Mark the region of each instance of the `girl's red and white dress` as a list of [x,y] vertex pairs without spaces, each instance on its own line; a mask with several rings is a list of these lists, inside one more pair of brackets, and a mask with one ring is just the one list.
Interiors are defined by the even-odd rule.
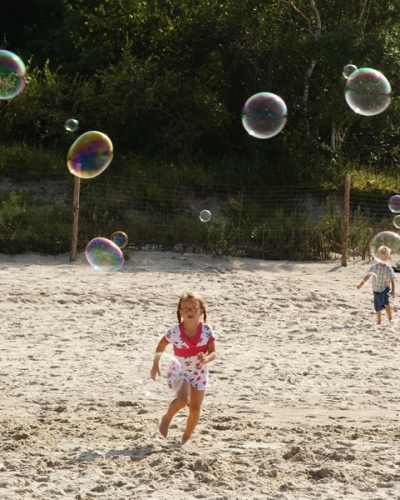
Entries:
[[173,346],[174,354],[182,366],[182,371],[177,368],[176,363],[171,363],[167,378],[168,386],[171,388],[177,387],[182,379],[187,380],[192,387],[201,390],[205,390],[208,382],[208,365],[199,363],[196,355],[201,352],[208,353],[208,344],[216,340],[213,330],[209,325],[200,322],[196,333],[194,337],[188,338],[184,331],[183,324],[181,323],[171,328],[164,337],[165,341]]

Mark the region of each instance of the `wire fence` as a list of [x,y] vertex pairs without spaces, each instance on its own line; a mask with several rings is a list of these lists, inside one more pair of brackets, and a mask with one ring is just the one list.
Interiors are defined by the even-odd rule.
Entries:
[[[115,231],[124,231],[128,236],[130,250],[185,251],[218,255],[231,255],[272,260],[321,260],[339,256],[342,250],[343,228],[344,186],[337,189],[326,189],[315,186],[248,186],[218,185],[209,189],[189,183],[172,184],[159,179],[122,181],[117,178],[99,176],[89,180],[82,179],[80,193],[78,235],[78,250],[83,250],[90,239],[99,236],[110,238]],[[74,182],[70,175],[58,179],[30,181],[3,179],[1,184],[2,218],[4,226],[4,210],[11,205],[10,196],[28,194],[23,209],[29,213],[29,224],[35,228],[35,239],[50,244],[56,237],[60,239],[59,252],[70,250]],[[348,255],[368,258],[368,241],[377,231],[396,230],[393,224],[393,216],[388,207],[388,197],[375,189],[368,193],[350,190],[349,234]],[[202,222],[198,216],[201,210],[209,210],[211,214],[210,222]],[[68,233],[69,243],[64,242]]]

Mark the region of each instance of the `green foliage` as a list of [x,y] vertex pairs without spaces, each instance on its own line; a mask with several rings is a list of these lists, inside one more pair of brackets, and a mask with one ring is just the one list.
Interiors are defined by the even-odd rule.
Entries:
[[12,254],[34,252],[54,255],[65,252],[70,244],[72,219],[69,211],[58,207],[54,204],[45,204],[39,203],[32,197],[27,189],[23,189],[18,192],[12,192],[5,196],[1,196],[0,215],[0,252]]
[[[400,85],[400,53],[398,45],[400,4],[394,1],[354,2],[335,0],[310,8],[310,1],[210,0],[144,1],[120,0],[24,0],[18,13],[10,0],[5,0],[0,21],[4,47],[19,54],[26,62],[29,81],[20,96],[0,103],[0,177],[23,176],[25,180],[66,177],[65,158],[69,147],[79,134],[94,129],[108,134],[114,145],[113,172],[105,172],[99,180],[82,184],[81,248],[94,229],[107,235],[114,225],[125,224],[143,235],[144,244],[159,244],[167,248],[184,241],[215,254],[244,252],[256,255],[286,255],[290,250],[300,257],[319,258],[337,250],[341,215],[328,210],[317,233],[306,214],[284,214],[276,206],[269,214],[261,213],[255,200],[244,207],[233,185],[319,185],[338,187],[345,173],[350,172],[358,189],[370,191],[370,180],[381,194],[398,189],[400,105],[395,97],[384,114],[367,118],[353,113],[345,102],[342,67],[351,62],[360,67],[370,66],[382,71],[391,83],[394,97]],[[240,121],[243,104],[252,94],[262,91],[277,93],[287,102],[289,120],[283,131],[271,140],[259,140],[246,134]],[[208,226],[192,227],[182,213],[179,189],[192,184],[199,193],[218,184],[227,185],[221,217]],[[23,233],[35,242],[34,227],[39,224],[31,210],[38,210],[43,221],[49,218],[43,207],[32,208],[36,202],[31,194],[2,195],[2,215],[8,237],[16,243]],[[112,181],[114,174],[132,185],[133,207],[128,195],[120,193],[120,205],[130,207],[125,211],[103,207],[104,196],[116,197]],[[80,131],[71,134],[64,130],[64,120],[74,117],[80,121]],[[63,228],[56,247],[67,249]],[[53,217],[66,208],[50,202]],[[7,237],[1,234],[3,248],[7,247]],[[163,183],[175,185],[166,193]],[[50,241],[42,247],[53,248]]]
[[43,147],[33,148],[24,143],[13,143],[10,145],[0,144],[0,176],[5,177],[15,177],[22,178],[26,181],[33,179],[50,179],[66,173],[66,163],[65,158],[60,151],[52,149],[44,149]]
[[[351,61],[358,66],[372,66],[384,72],[394,89],[399,86],[400,53],[395,40],[400,28],[398,3],[382,1],[368,4],[368,8],[339,0],[318,5],[319,20],[307,0],[263,2],[256,0],[233,0],[228,2],[183,0],[172,2],[133,2],[129,0],[109,0],[102,2],[83,0],[31,0],[24,23],[13,15],[13,9],[5,6],[2,21],[14,44],[18,40],[11,23],[23,27],[20,46],[6,48],[20,52],[26,61],[30,81],[22,95],[0,105],[0,131],[3,141],[67,149],[74,136],[65,132],[63,124],[67,118],[76,117],[81,123],[80,133],[92,129],[103,131],[110,136],[117,151],[150,159],[161,158],[166,162],[195,162],[202,165],[234,162],[239,179],[248,176],[247,164],[251,164],[251,174],[278,183],[330,181],[337,173],[333,165],[359,162],[366,166],[377,164],[389,172],[398,167],[397,133],[400,123],[399,105],[395,99],[387,112],[375,117],[361,117],[352,112],[345,103],[342,67]],[[272,140],[256,140],[245,133],[241,123],[242,106],[249,96],[260,91],[274,92],[283,97],[288,107],[288,126]]]

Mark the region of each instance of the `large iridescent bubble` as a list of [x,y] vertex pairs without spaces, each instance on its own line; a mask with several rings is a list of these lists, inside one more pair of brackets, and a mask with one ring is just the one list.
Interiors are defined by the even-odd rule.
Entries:
[[114,273],[121,269],[124,263],[124,259],[122,251],[118,245],[109,239],[101,237],[96,237],[87,244],[85,251],[85,255],[88,262],[96,271],[106,273]]
[[20,94],[23,90],[25,85],[25,74],[26,70],[25,65],[18,55],[6,50],[0,50],[0,99],[5,100],[13,98]]
[[265,139],[273,137],[280,133],[286,124],[286,120],[287,108],[285,102],[278,96],[272,93],[266,92],[261,92],[250,97],[244,105],[242,112],[242,124],[249,135],[261,139]]
[[390,250],[390,256],[392,261],[400,261],[400,235],[395,232],[391,231],[382,231],[373,237],[370,243],[370,253],[379,263],[381,260],[379,253],[379,248],[382,246],[387,246]]
[[361,115],[367,116],[371,116],[379,114],[386,110],[392,100],[390,96],[391,90],[390,83],[382,73],[372,68],[360,68],[352,73],[347,80],[345,87],[345,98],[350,108],[355,112]]
[[103,133],[96,131],[89,131],[77,138],[70,148],[67,155],[67,162],[68,168],[72,174],[78,177],[87,179],[95,177],[99,175],[108,167],[112,160],[113,156],[113,145],[108,136]]
[[400,214],[400,195],[396,194],[396,195],[391,196],[388,202],[388,206],[390,211],[397,214]]
[[[182,385],[184,380],[182,366],[179,360],[171,354],[164,352],[158,352],[151,356],[144,357],[140,362],[137,368],[136,377],[136,382],[138,390],[144,395],[153,399],[166,399],[170,400],[174,398],[176,393]],[[158,363],[159,373],[156,377],[156,380],[152,380],[150,374],[154,358],[158,358]]]

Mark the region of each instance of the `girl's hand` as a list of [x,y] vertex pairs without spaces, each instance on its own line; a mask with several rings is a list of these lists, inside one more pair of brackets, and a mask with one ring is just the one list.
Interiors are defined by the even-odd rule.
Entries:
[[206,364],[207,360],[206,362],[206,356],[208,356],[204,353],[200,353],[197,355],[198,363],[198,364],[203,365],[201,364]]

